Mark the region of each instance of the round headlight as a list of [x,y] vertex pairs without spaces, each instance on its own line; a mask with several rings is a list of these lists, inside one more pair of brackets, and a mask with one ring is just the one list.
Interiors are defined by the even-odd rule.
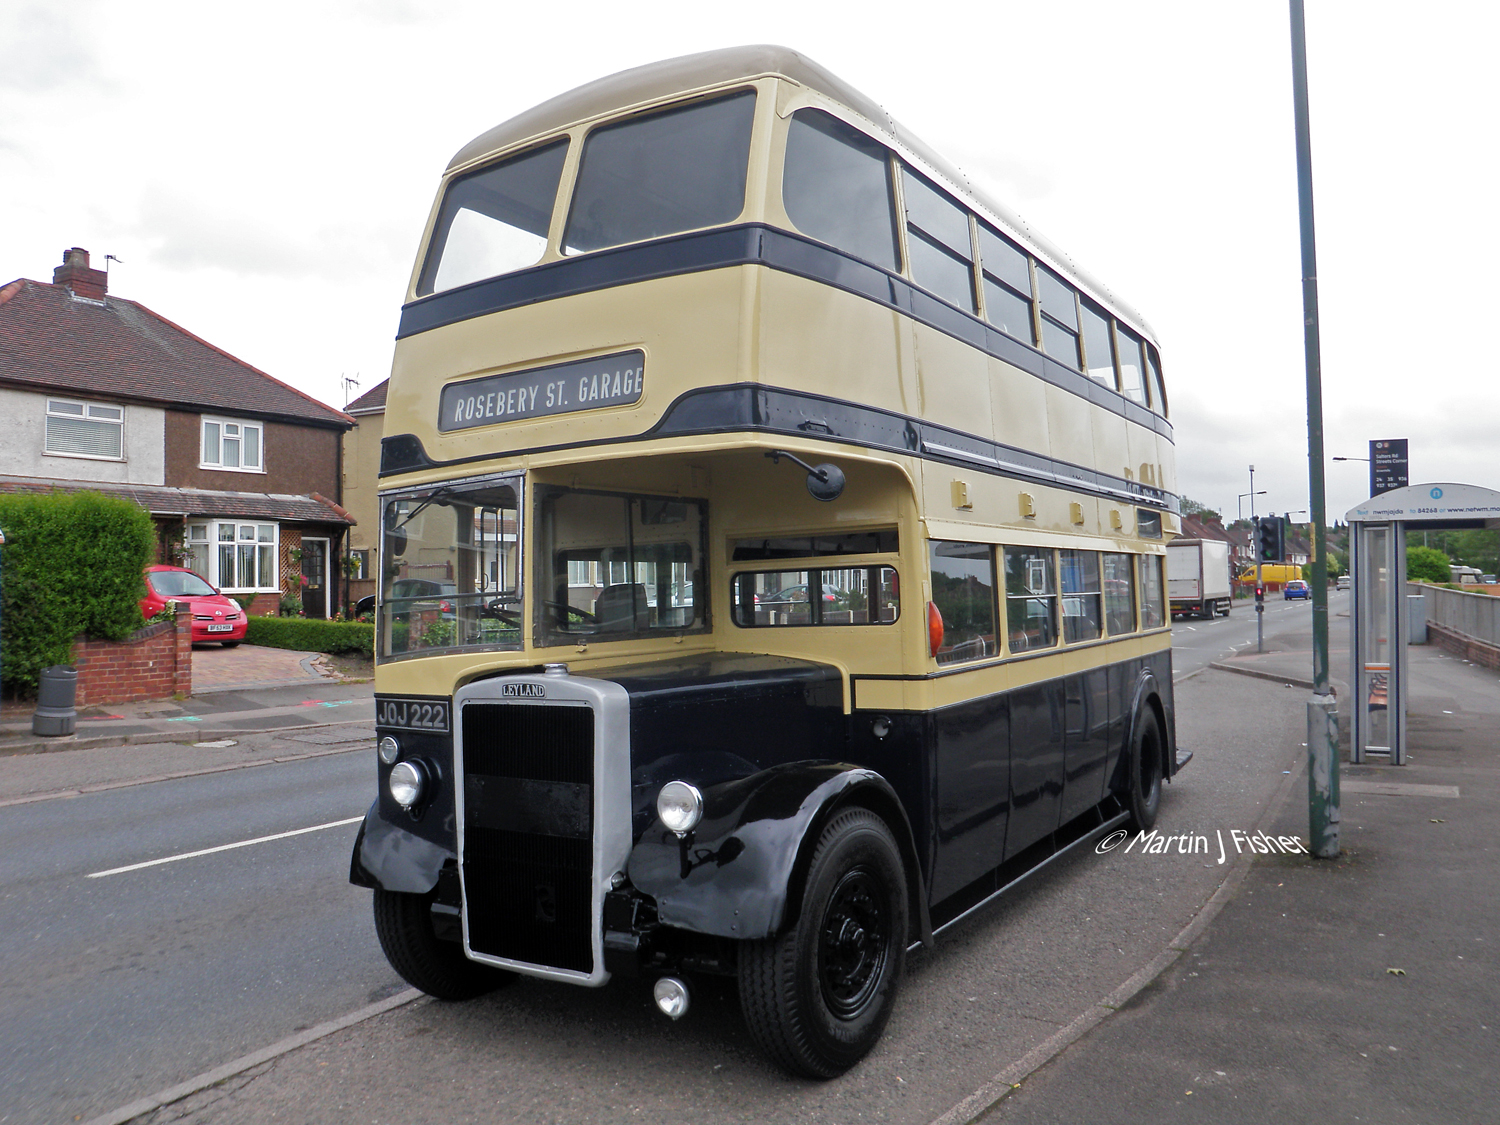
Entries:
[[380,760],[387,765],[393,765],[397,760],[400,753],[400,745],[394,737],[388,735],[383,737],[378,741],[377,750]]
[[405,809],[411,809],[422,798],[426,780],[425,773],[418,764],[410,761],[403,761],[392,768],[388,781],[389,791],[394,800]]
[[693,829],[701,821],[703,809],[703,799],[699,790],[691,784],[680,781],[671,781],[662,788],[657,799],[657,812],[664,826],[675,833],[683,834]]

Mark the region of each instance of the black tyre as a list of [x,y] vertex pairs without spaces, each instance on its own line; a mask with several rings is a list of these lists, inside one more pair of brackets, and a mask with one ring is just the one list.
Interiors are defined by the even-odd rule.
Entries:
[[740,952],[739,985],[742,1010],[753,1039],[773,1062],[795,1075],[825,1079],[839,1076],[864,1057],[880,1039],[895,1002],[907,941],[907,878],[897,843],[885,823],[868,809],[850,808],[837,814],[824,830],[810,860],[798,922],[781,936],[745,943]]
[[1154,714],[1149,707],[1144,709],[1136,725],[1129,761],[1130,777],[1128,804],[1131,831],[1149,832],[1154,825],[1160,804],[1163,776],[1163,752],[1161,734]]
[[515,974],[477,963],[466,958],[460,944],[439,939],[433,931],[430,910],[433,896],[393,892],[377,889],[374,893],[374,920],[381,946],[392,967],[409,983],[423,992],[443,1000],[469,1000],[515,981]]

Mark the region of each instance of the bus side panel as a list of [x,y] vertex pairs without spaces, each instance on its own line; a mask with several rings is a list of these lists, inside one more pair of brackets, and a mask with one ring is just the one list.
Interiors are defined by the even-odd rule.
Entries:
[[1065,738],[1065,681],[1059,678],[1016,689],[1010,694],[1011,806],[1005,852],[1007,859],[1058,828],[1064,774]]
[[903,327],[899,314],[862,297],[778,271],[763,270],[758,334],[761,381],[769,385],[810,391],[839,399],[904,413],[918,413],[914,389],[907,386],[903,373],[909,365],[900,346]]
[[1010,694],[1000,694],[934,712],[931,717],[929,743],[934,760],[935,785],[934,806],[938,851],[931,884],[932,901],[938,901],[961,889],[993,868],[1004,853],[1010,813]]
[[1061,806],[1060,823],[1065,823],[1096,805],[1104,796],[1104,784],[1110,747],[1116,740],[1116,726],[1110,721],[1119,704],[1112,705],[1110,690],[1110,669],[1101,667],[1066,677],[1066,727],[1065,778]]

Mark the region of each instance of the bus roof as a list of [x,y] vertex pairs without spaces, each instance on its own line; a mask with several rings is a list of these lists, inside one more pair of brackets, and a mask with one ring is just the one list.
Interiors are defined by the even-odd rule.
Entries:
[[880,105],[805,55],[775,44],[726,48],[669,59],[618,72],[549,99],[483,133],[459,150],[448,164],[449,171],[530,138],[547,135],[583,121],[675,94],[766,76],[783,77],[829,97],[871,122],[895,147],[904,148],[1028,244],[1153,340],[1156,336],[1142,316],[1091,275],[1080,269],[1067,254],[972,184],[964,174],[895,121]]

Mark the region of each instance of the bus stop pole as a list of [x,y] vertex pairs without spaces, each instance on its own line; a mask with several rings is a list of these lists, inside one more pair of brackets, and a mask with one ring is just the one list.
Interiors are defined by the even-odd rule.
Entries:
[[1310,849],[1315,856],[1330,858],[1338,857],[1340,816],[1337,712],[1329,681],[1329,651],[1326,512],[1319,327],[1304,10],[1303,0],[1290,0],[1296,154],[1300,225],[1308,427],[1310,510],[1314,537],[1312,569],[1313,696],[1307,705]]

